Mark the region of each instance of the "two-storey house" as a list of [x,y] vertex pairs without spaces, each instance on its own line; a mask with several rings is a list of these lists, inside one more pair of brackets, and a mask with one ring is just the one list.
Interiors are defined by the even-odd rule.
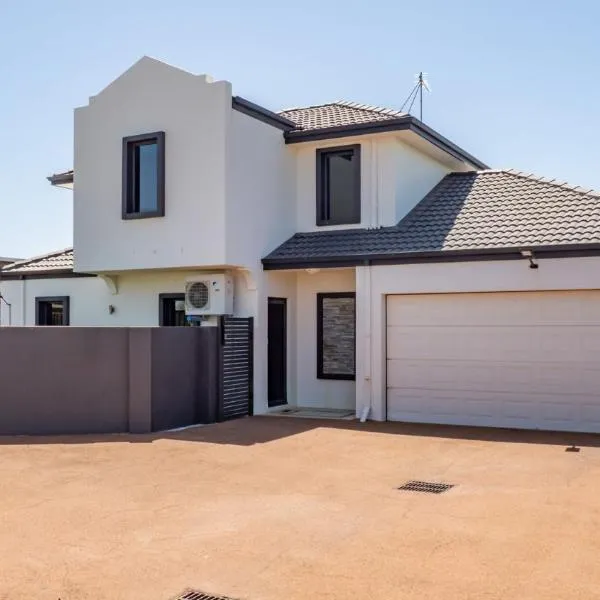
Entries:
[[593,357],[600,346],[600,198],[592,192],[512,171],[488,169],[485,164],[408,114],[344,101],[274,113],[233,94],[231,84],[196,75],[145,57],[75,111],[74,170],[51,176],[52,185],[73,188],[74,249],[8,265],[0,273],[0,291],[11,305],[11,325],[132,326],[174,326],[186,324],[186,285],[204,276],[232,282],[231,314],[254,317],[254,412],[264,413],[284,405],[343,410],[373,419],[600,431],[600,369]]

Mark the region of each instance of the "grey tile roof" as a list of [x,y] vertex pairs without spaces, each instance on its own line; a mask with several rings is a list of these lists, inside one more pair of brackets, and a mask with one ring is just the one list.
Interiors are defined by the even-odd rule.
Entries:
[[390,109],[344,101],[339,101],[316,106],[288,109],[278,112],[278,114],[297,124],[297,128],[301,130],[312,130],[325,128],[360,124],[391,120],[408,115],[404,113]]
[[591,244],[600,243],[600,197],[598,193],[511,170],[487,170],[474,172],[448,174],[397,226],[374,229],[354,229],[296,234],[264,259],[265,266],[285,262],[367,257],[419,253],[441,253],[455,251],[486,250]]
[[66,272],[72,271],[73,267],[73,249],[69,248],[29,259],[20,261],[4,266],[0,271],[0,278],[2,273],[15,273],[30,274],[41,272],[65,271]]

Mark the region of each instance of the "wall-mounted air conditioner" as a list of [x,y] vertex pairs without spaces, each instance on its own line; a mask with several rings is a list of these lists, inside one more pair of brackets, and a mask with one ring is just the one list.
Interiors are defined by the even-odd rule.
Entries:
[[218,315],[228,315],[233,313],[233,294],[234,286],[232,277],[225,274],[203,274],[186,280],[185,289],[185,309],[186,315],[192,317]]

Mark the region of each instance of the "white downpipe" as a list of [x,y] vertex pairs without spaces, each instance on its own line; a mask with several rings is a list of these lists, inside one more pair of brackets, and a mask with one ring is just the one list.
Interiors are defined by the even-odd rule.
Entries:
[[363,291],[362,295],[364,304],[363,321],[366,330],[364,333],[364,346],[365,350],[364,363],[366,370],[364,378],[365,382],[366,392],[360,418],[361,423],[366,422],[371,411],[373,399],[372,396],[373,392],[372,385],[372,339],[371,335],[372,327],[371,317],[372,309],[372,289],[371,266],[362,267],[364,275],[362,285]]
[[0,326],[2,323],[2,316],[3,304],[8,313],[8,321],[7,325],[10,326],[12,325],[12,304],[7,301],[2,294],[0,289]]
[[371,141],[371,193],[372,197],[371,210],[371,227],[378,227],[380,223],[379,206],[379,181],[378,146],[375,141]]
[[22,322],[22,326],[26,326],[27,321],[26,320],[26,285],[27,281],[24,277],[22,280],[21,299],[21,308]]
[[[360,415],[360,423],[366,423],[372,408],[373,399],[372,378],[372,341],[371,337],[372,325],[372,291],[371,266],[364,266],[362,281],[362,295],[364,308],[363,321],[366,330],[364,334],[364,346],[365,350],[364,363],[366,369],[364,377],[365,395]],[[371,227],[379,227],[381,222],[379,201],[380,189],[379,150],[377,142],[371,141],[371,193],[372,197],[371,208]]]

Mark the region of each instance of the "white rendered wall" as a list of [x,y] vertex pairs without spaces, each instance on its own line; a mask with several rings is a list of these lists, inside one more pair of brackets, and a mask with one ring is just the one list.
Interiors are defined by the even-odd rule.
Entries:
[[[225,196],[226,144],[231,110],[231,88],[228,82],[212,82],[204,76],[197,76],[149,58],[144,57],[90,101],[89,105],[75,110],[74,180],[74,249],[76,270],[94,272],[225,264]],[[154,132],[165,131],[166,184],[164,217],[133,220],[122,220],[122,137]]]
[[255,342],[254,383],[255,387],[254,400],[255,414],[268,412],[268,389],[267,380],[268,370],[267,337],[268,311],[268,297],[284,298],[287,300],[287,319],[286,323],[287,335],[287,402],[292,405],[296,404],[297,382],[297,347],[296,343],[297,337],[296,317],[297,311],[297,284],[295,272],[263,272],[261,276],[260,287],[261,291],[255,318]]
[[296,401],[298,406],[325,408],[354,409],[356,399],[355,382],[347,380],[317,379],[317,292],[355,292],[355,276],[354,269],[329,269],[311,275],[302,270],[297,273],[297,304],[296,327],[297,363],[297,384]]
[[295,183],[294,154],[286,144],[281,130],[240,112],[232,109],[227,148],[226,208],[226,264],[246,267],[257,272],[262,271],[260,260],[296,232],[294,191]]
[[[46,296],[70,296],[70,326],[122,326],[127,327],[144,326],[159,326],[159,293],[184,293],[186,278],[201,275],[203,271],[180,270],[131,272],[119,275],[117,279],[118,293],[113,295],[100,277],[85,277],[0,281],[0,292],[12,306],[12,326],[35,325],[35,298]],[[253,292],[248,290],[246,280],[242,274],[234,272],[234,315],[239,316],[253,316]],[[8,325],[8,311],[3,304],[1,312],[1,325]],[[109,304],[115,308],[113,313],[109,313]]]
[[[96,277],[72,277],[68,278],[13,280],[0,282],[0,291],[7,301],[11,303],[11,326],[35,326],[35,297],[70,296],[70,324],[74,326],[99,326],[111,324],[109,320],[108,306],[110,302],[110,296],[104,283]],[[1,326],[9,325],[6,305],[1,306]]]
[[[438,153],[438,158],[448,158],[445,164],[408,144],[405,138],[391,133],[387,134],[370,135],[297,144],[292,145],[296,156],[296,193],[297,231],[310,231],[364,227],[392,226],[400,220],[449,172],[454,169],[466,170],[465,165]],[[316,226],[316,149],[342,146],[360,143],[361,149],[361,222],[355,225],[335,226]]]
[[398,143],[394,145],[393,162],[396,175],[395,185],[394,220],[398,222],[428,194],[443,178],[451,169],[416,149],[404,143]]

